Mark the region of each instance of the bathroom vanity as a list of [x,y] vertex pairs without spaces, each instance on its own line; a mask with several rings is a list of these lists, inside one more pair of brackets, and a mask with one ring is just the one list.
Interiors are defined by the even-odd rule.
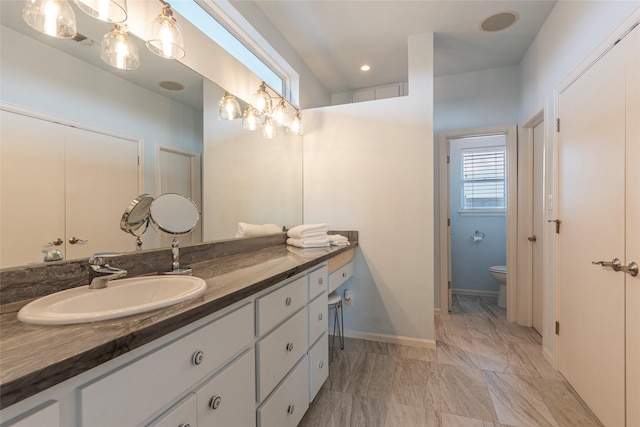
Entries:
[[133,426],[142,425],[165,426],[296,426],[328,375],[327,298],[330,265],[341,277],[352,258],[356,241],[349,247],[333,247],[310,251],[277,244],[191,264],[193,275],[207,280],[207,291],[198,298],[167,308],[115,320],[73,325],[41,326],[22,323],[15,318],[22,302],[2,306],[1,413],[2,426]]

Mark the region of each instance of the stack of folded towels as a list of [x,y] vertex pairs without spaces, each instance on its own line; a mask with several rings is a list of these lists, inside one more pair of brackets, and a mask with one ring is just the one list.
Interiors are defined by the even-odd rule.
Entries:
[[236,238],[243,237],[253,237],[266,235],[280,233],[284,231],[278,225],[274,224],[251,224],[240,222],[239,221],[236,236]]
[[328,247],[332,245],[337,246],[348,246],[349,242],[347,238],[338,234],[328,235],[328,225],[323,223],[324,224],[305,224],[294,227],[287,231],[287,236],[288,234],[287,244],[302,248],[315,248]]

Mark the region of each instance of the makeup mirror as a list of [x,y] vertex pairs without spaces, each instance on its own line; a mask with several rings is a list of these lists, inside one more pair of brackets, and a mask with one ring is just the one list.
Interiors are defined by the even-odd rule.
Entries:
[[134,236],[136,236],[136,251],[142,250],[142,241],[141,237],[147,230],[149,223],[149,213],[151,204],[154,199],[149,195],[145,193],[140,195],[135,199],[131,203],[126,209],[121,219],[120,224],[121,230]]

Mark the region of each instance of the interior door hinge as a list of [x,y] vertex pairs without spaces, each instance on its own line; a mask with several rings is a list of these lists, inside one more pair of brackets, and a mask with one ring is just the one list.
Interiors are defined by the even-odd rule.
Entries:
[[555,324],[555,334],[558,335],[559,335],[560,325],[558,321],[556,321]]
[[450,218],[447,218],[447,226],[451,226],[451,222]]
[[447,164],[450,164],[450,155],[447,155]]
[[448,281],[448,289],[451,289],[452,288],[452,284],[451,281]]
[[138,155],[137,161],[139,167],[140,165],[140,157]]
[[556,118],[556,132],[560,132],[560,118]]

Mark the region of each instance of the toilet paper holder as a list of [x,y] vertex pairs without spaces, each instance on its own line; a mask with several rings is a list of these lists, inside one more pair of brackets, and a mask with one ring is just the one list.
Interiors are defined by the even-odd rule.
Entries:
[[471,236],[471,240],[474,242],[478,242],[483,240],[485,237],[485,233],[478,230],[475,230],[475,235]]

